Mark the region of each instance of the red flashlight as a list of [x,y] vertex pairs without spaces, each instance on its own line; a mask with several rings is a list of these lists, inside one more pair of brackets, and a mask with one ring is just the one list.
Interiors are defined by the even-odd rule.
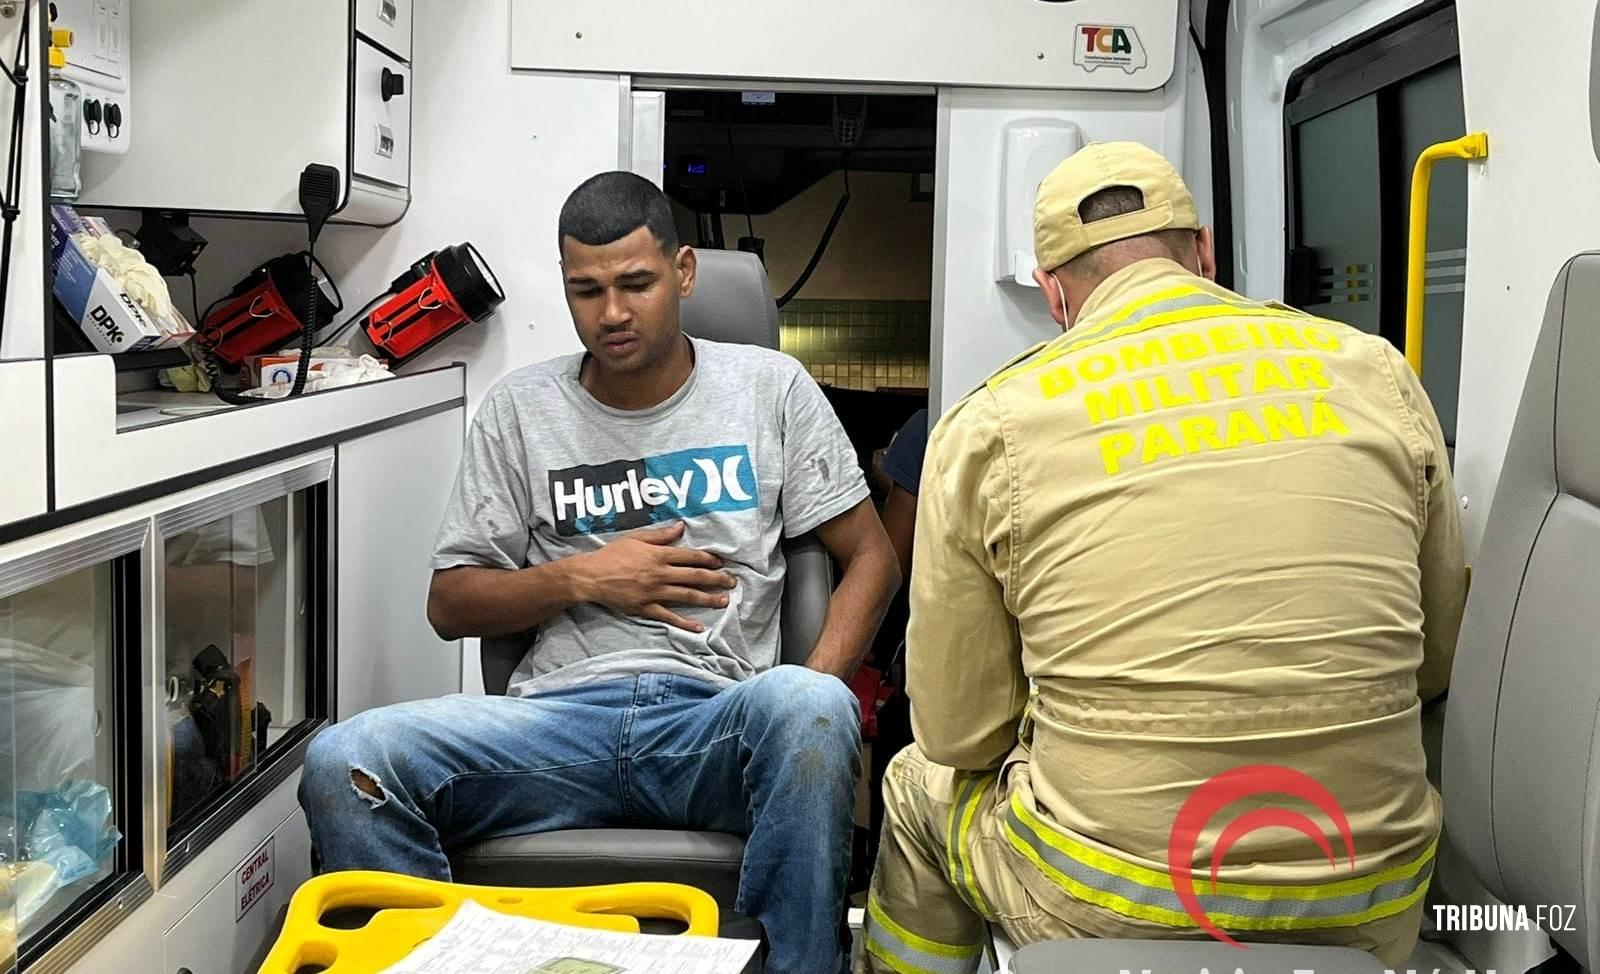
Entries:
[[398,293],[374,310],[362,325],[370,341],[395,367],[416,356],[465,324],[484,320],[506,297],[496,277],[471,243],[461,243],[426,255],[392,283],[390,290]]

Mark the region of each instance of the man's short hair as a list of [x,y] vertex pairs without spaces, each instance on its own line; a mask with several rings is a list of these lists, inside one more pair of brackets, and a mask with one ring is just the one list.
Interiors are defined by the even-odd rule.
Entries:
[[670,257],[678,251],[679,243],[671,208],[664,194],[650,181],[633,173],[616,171],[598,174],[586,180],[570,194],[561,211],[558,223],[558,249],[568,236],[587,246],[601,246],[615,242],[643,227],[648,228],[664,254]]
[[[1102,278],[1116,269],[1110,265],[1115,258],[1135,250],[1151,251],[1157,249],[1151,244],[1158,244],[1175,258],[1192,245],[1196,231],[1185,229],[1168,229],[1112,242],[1090,250],[1069,261],[1065,268],[1070,273],[1090,278]],[[1145,206],[1143,193],[1133,186],[1113,186],[1098,191],[1084,198],[1078,209],[1079,218],[1085,225],[1142,210]]]

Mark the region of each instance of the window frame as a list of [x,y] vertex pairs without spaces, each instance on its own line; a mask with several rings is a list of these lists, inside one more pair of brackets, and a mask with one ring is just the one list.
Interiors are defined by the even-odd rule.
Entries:
[[[157,514],[152,519],[151,541],[145,550],[144,593],[147,679],[142,691],[146,725],[152,729],[144,755],[145,868],[155,889],[160,889],[301,767],[311,739],[330,721],[335,698],[334,567],[335,510],[333,457],[324,457]],[[224,790],[206,801],[176,834],[169,832],[167,788],[170,760],[165,741],[155,731],[165,699],[166,638],[165,539],[226,516],[249,511],[262,504],[299,494],[305,498],[305,561],[301,575],[306,606],[306,647],[305,714],[298,727]]]
[[[1299,192],[1300,160],[1295,144],[1298,125],[1371,95],[1379,96],[1379,158],[1391,158],[1399,141],[1394,104],[1398,84],[1434,68],[1461,59],[1455,0],[1426,0],[1415,7],[1324,52],[1293,71],[1287,83],[1283,114],[1284,176],[1285,180],[1284,293],[1289,304],[1303,306],[1308,286],[1298,273],[1296,257],[1302,202]],[[1380,168],[1379,207],[1383,219],[1379,228],[1380,250],[1377,260],[1380,334],[1398,345],[1403,345],[1405,287],[1381,283],[1406,281],[1408,211],[1405,204],[1407,186],[1398,167]]]
[[9,598],[87,569],[110,565],[111,575],[113,713],[105,723],[117,735],[113,752],[113,819],[123,838],[117,847],[112,874],[84,892],[66,909],[24,942],[19,925],[15,965],[24,971],[48,956],[74,959],[86,952],[154,892],[144,870],[145,834],[140,818],[142,805],[141,752],[144,748],[141,664],[142,660],[140,598],[143,553],[149,546],[149,525],[145,518],[107,527],[68,542],[24,554],[0,564],[0,599]]

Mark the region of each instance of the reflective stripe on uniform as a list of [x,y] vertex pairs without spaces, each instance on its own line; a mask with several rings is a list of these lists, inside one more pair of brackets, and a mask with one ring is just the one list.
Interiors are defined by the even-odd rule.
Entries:
[[[1225,929],[1240,931],[1317,929],[1355,926],[1404,912],[1424,897],[1428,886],[1438,838],[1413,861],[1364,877],[1310,885],[1278,885],[1220,882],[1213,891],[1207,878],[1196,876],[1195,892],[1211,921]],[[1005,824],[1009,843],[1069,895],[1122,915],[1173,927],[1192,928],[1199,926],[1180,903],[1168,873],[1126,862],[1050,828],[1013,795]]]
[[1028,372],[1082,349],[1164,325],[1202,320],[1217,317],[1249,317],[1316,321],[1312,317],[1301,312],[1230,300],[1192,286],[1184,286],[1156,293],[1131,303],[1116,314],[1081,333],[1069,332],[1067,341],[994,376],[987,384],[992,389],[1009,379]]
[[869,894],[865,927],[865,951],[899,974],[972,974],[978,970],[982,944],[964,945],[948,945],[919,936],[904,928],[889,917],[873,895]]
[[1197,298],[1218,299],[1191,285],[1181,285],[1151,294],[1135,300],[1108,318],[1076,334],[1069,332],[1053,343],[1048,343],[1041,354],[999,371],[988,380],[990,387],[995,386],[1018,374],[1023,373],[1066,354],[1080,340],[1094,335],[1137,315],[1142,319],[1146,309],[1155,309],[1147,313],[1158,313],[1162,310],[1170,310],[1169,305],[1181,302],[1192,302]]
[[947,828],[947,852],[949,872],[952,885],[974,910],[987,919],[992,919],[995,915],[982,895],[974,876],[967,848],[967,840],[974,817],[984,795],[996,777],[991,774],[972,777],[963,784],[951,806]]

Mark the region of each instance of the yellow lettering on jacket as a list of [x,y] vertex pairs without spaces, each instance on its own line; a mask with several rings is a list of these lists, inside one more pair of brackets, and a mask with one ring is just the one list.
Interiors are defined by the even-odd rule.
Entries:
[[1255,360],[1252,392],[1257,395],[1273,390],[1286,390],[1291,388],[1289,379],[1274,361],[1265,358]]
[[1145,432],[1141,463],[1148,464],[1163,456],[1174,457],[1182,456],[1184,451],[1165,424],[1157,423],[1146,428]]
[[1094,425],[1134,413],[1134,405],[1128,384],[1118,384],[1101,389],[1090,390],[1085,395],[1084,399],[1089,422]]
[[1072,390],[1076,385],[1076,381],[1068,367],[1057,367],[1049,370],[1039,377],[1040,388],[1045,399],[1054,399]]
[[1340,347],[1340,342],[1331,332],[1318,326],[1310,325],[1302,329],[1305,340],[1311,347],[1326,351],[1337,351]]
[[1095,354],[1085,357],[1081,362],[1079,368],[1080,375],[1085,381],[1094,382],[1104,381],[1114,375],[1117,369],[1117,362],[1112,356],[1105,354]]
[[1312,419],[1310,437],[1320,437],[1331,431],[1340,435],[1349,435],[1348,429],[1331,405],[1319,398],[1312,404]]
[[1122,366],[1127,371],[1167,364],[1169,360],[1165,346],[1160,339],[1151,339],[1143,342],[1126,346],[1120,350]]
[[1278,441],[1287,436],[1303,438],[1308,436],[1306,423],[1299,403],[1291,403],[1283,407],[1268,405],[1263,407],[1263,417],[1269,438],[1273,441]]
[[1304,341],[1289,325],[1274,322],[1270,322],[1265,325],[1266,336],[1275,348],[1291,347],[1303,349],[1307,347]]
[[1117,474],[1121,468],[1121,461],[1132,454],[1136,447],[1136,440],[1132,434],[1125,432],[1115,432],[1102,437],[1099,442],[1102,461],[1108,476]]
[[1200,336],[1192,333],[1176,333],[1167,337],[1174,357],[1180,361],[1189,361],[1206,356],[1209,350],[1205,342]]
[[1332,383],[1322,374],[1323,364],[1321,360],[1307,356],[1289,356],[1286,363],[1290,374],[1294,377],[1295,387],[1301,389],[1315,387],[1323,389],[1332,388]]
[[1137,452],[1142,466],[1204,452],[1222,452],[1292,439],[1316,439],[1330,434],[1349,435],[1349,428],[1335,408],[1320,396],[1308,403],[1297,402],[1231,409],[1220,420],[1211,416],[1192,416],[1180,418],[1173,422],[1154,422],[1131,432],[1113,432],[1100,437],[1098,442],[1102,463],[1108,477],[1124,472],[1126,460]]
[[1253,443],[1268,443],[1266,435],[1260,429],[1251,413],[1245,410],[1233,410],[1228,413],[1228,428],[1226,446],[1230,449],[1244,445],[1247,441]]
[[1217,353],[1225,354],[1238,352],[1246,350],[1247,346],[1240,336],[1238,326],[1233,324],[1222,324],[1209,328],[1207,334],[1212,346]]

